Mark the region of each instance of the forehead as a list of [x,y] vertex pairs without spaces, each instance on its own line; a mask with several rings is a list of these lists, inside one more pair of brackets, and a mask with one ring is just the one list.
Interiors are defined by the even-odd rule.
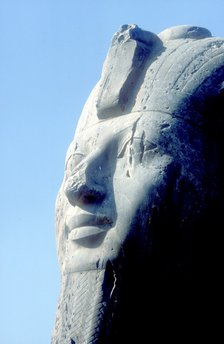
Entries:
[[95,149],[103,147],[108,144],[118,143],[118,146],[121,146],[127,142],[132,138],[140,138],[144,136],[145,139],[158,145],[161,138],[161,132],[164,136],[164,127],[166,132],[166,136],[169,135],[170,130],[176,120],[168,114],[153,112],[135,112],[119,117],[103,120],[98,119],[92,122],[88,121],[88,124],[85,120],[85,125],[79,123],[79,125],[76,131],[75,136],[67,152],[66,159],[67,161],[74,152],[83,153],[93,152]]
[[136,112],[128,114],[118,117],[112,118],[105,120],[95,120],[93,123],[89,122],[84,125],[86,126],[79,126],[75,134],[75,141],[85,141],[91,139],[102,140],[106,140],[107,138],[126,135],[130,133],[134,135],[138,135],[144,131],[145,134],[150,136],[157,135],[164,126],[171,126],[174,120],[169,114],[148,112],[147,113],[141,112]]

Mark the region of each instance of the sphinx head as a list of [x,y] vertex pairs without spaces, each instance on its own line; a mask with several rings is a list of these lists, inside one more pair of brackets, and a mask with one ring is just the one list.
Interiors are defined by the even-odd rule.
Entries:
[[[182,26],[166,30],[158,36],[141,30],[135,25],[122,27],[115,35],[104,66],[101,79],[92,92],[85,106],[78,125],[74,139],[69,147],[66,159],[65,177],[57,199],[57,230],[59,259],[64,273],[100,269],[105,269],[108,262],[115,262],[118,258],[130,256],[139,264],[153,252],[155,238],[159,236],[160,249],[168,253],[167,261],[172,260],[165,246],[165,242],[170,244],[175,255],[180,251],[189,254],[192,231],[198,223],[199,218],[208,208],[208,199],[213,200],[217,195],[217,180],[218,170],[217,155],[213,153],[217,146],[210,123],[215,127],[220,113],[224,75],[224,40],[211,37],[208,30],[196,27]],[[186,257],[180,256],[175,264],[184,269]],[[219,103],[219,109],[215,104]]]
[[[104,65],[101,79],[92,92],[82,112],[74,138],[67,152],[64,179],[57,198],[56,217],[58,254],[62,275],[62,285],[56,322],[52,343],[62,342],[68,344],[95,343],[123,343],[122,338],[128,343],[144,342],[149,320],[152,328],[159,302],[164,315],[164,305],[167,300],[171,300],[168,310],[173,306],[175,297],[181,305],[176,314],[184,314],[188,300],[185,293],[176,282],[181,281],[187,283],[192,281],[193,242],[201,261],[197,264],[197,273],[206,267],[206,276],[209,276],[206,259],[211,259],[212,237],[217,238],[223,225],[223,165],[222,136],[224,105],[223,88],[224,84],[224,39],[214,38],[207,29],[189,26],[179,26],[166,30],[159,35],[141,30],[135,25],[125,25],[115,34]],[[163,281],[175,281],[172,293],[167,296],[167,284]],[[162,281],[163,291],[158,294],[158,284]],[[144,306],[147,310],[148,319],[142,311]],[[164,324],[170,321],[168,312]]]

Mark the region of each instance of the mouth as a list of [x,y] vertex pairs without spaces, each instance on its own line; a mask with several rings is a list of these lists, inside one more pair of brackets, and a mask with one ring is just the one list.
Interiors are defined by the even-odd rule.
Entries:
[[74,241],[86,238],[97,235],[97,234],[101,234],[106,232],[108,230],[92,226],[87,226],[89,227],[84,227],[73,229],[70,234],[69,237],[70,240]]
[[68,227],[70,230],[69,239],[73,241],[79,241],[83,239],[91,238],[96,238],[96,236],[101,236],[105,234],[112,226],[113,221],[106,216],[100,215],[96,215],[89,213],[85,213],[74,216],[68,222]]

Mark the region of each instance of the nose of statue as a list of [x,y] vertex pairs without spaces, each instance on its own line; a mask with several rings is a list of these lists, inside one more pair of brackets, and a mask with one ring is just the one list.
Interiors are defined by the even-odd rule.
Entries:
[[67,198],[70,204],[74,206],[79,206],[98,203],[102,202],[106,195],[106,191],[104,187],[100,184],[98,184],[93,178],[93,174],[89,175],[88,170],[83,170],[77,172],[67,179],[65,183],[64,191]]

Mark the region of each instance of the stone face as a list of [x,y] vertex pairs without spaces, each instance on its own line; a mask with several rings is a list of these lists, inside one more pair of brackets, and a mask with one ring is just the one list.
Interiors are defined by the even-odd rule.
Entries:
[[[214,236],[218,236],[219,229],[223,227],[222,213],[224,209],[222,200],[223,186],[222,170],[223,166],[222,136],[224,103],[223,91],[224,79],[224,39],[213,37],[207,29],[190,26],[180,26],[168,29],[158,35],[142,30],[135,25],[124,25],[114,36],[103,69],[101,78],[85,104],[74,138],[67,152],[64,180],[58,194],[56,209],[57,247],[62,279],[55,327],[52,338],[52,344],[84,344],[145,343],[145,336],[159,324],[163,327],[177,325],[179,320],[191,305],[192,295],[193,266],[201,275],[205,265],[207,277],[211,273],[206,262],[212,227]],[[193,263],[193,243],[197,248],[200,258]],[[179,315],[175,319],[170,316],[170,307]]]

